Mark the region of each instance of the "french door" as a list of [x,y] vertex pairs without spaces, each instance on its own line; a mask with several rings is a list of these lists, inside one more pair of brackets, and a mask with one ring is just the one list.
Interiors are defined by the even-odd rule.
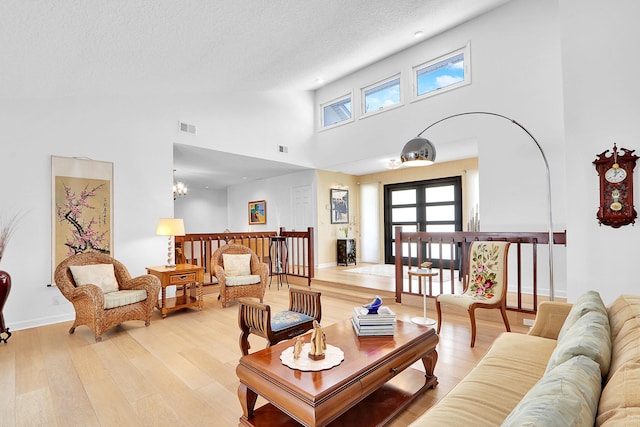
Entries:
[[[395,263],[395,228],[399,226],[405,232],[416,232],[420,231],[435,232],[445,232],[462,231],[462,180],[460,176],[430,180],[386,185],[384,186],[385,263]],[[424,258],[430,255],[434,267],[439,267],[441,261],[447,261],[444,266],[448,267],[450,259],[454,258],[455,267],[459,268],[459,252],[457,247],[452,248],[447,245],[442,245],[442,254],[438,245],[428,245],[424,242],[421,250]],[[418,264],[417,256],[418,250],[416,243],[410,248],[408,244],[403,244],[402,249],[403,264],[407,265],[410,253],[413,266]]]

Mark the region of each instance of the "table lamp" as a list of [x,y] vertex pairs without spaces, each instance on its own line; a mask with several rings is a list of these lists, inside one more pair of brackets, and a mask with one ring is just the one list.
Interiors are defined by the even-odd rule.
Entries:
[[175,267],[174,238],[174,236],[185,236],[184,219],[170,218],[160,218],[156,230],[156,235],[168,236],[168,255],[166,267]]

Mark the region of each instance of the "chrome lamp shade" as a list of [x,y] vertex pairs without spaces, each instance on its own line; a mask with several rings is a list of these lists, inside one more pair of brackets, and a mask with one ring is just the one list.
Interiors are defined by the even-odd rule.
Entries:
[[425,138],[418,136],[407,142],[402,150],[400,157],[403,164],[409,166],[426,166],[434,163],[436,156],[436,151],[434,146],[430,141]]

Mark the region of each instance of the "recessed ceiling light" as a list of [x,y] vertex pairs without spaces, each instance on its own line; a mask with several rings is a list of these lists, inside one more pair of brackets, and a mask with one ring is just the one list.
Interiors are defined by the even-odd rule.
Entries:
[[319,77],[315,79],[315,82],[318,84],[322,84],[324,83],[324,79],[323,79]]
[[423,37],[424,34],[423,31],[417,31],[414,33],[414,37],[416,38],[420,38]]

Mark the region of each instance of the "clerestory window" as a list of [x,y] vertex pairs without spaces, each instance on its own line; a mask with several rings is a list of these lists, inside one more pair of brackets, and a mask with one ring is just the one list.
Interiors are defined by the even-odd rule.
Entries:
[[361,90],[362,94],[362,111],[363,115],[371,114],[379,112],[389,108],[401,105],[400,75],[396,75],[394,76],[366,87]]
[[321,121],[323,129],[333,127],[337,125],[349,122],[353,120],[352,109],[352,95],[348,94],[336,100],[331,101],[321,106],[321,110],[322,114]]
[[414,84],[414,89],[413,96],[415,100],[422,99],[426,97],[463,86],[469,84],[471,81],[469,49],[468,45],[463,48],[431,61],[424,63],[413,68]]

